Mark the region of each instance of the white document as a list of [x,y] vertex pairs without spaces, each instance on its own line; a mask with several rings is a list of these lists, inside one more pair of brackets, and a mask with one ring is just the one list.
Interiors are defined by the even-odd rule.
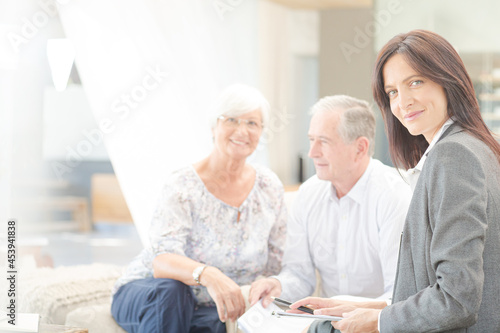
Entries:
[[31,313],[16,313],[16,321],[15,319],[16,326],[9,323],[10,318],[4,311],[0,311],[0,333],[37,333],[39,324],[39,315]]
[[296,332],[299,333],[316,319],[312,318],[302,317],[283,317],[285,316],[278,317],[272,314],[273,311],[278,312],[282,312],[284,311],[272,302],[267,308],[263,308],[261,301],[259,301],[242,316],[238,320],[239,328],[246,333],[292,333]]

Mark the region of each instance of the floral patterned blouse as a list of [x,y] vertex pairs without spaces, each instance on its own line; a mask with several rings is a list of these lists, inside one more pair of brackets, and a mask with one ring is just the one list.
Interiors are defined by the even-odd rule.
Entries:
[[[152,261],[158,254],[175,253],[205,264],[216,267],[239,285],[251,284],[259,275],[274,275],[280,272],[286,234],[286,211],[283,186],[278,178],[271,170],[259,165],[252,165],[256,171],[255,183],[250,193],[240,207],[233,207],[223,202],[210,193],[192,166],[185,167],[174,172],[162,191],[159,202],[151,224],[149,234],[151,246],[143,250],[128,266],[123,276],[119,278],[113,289],[113,294],[123,285],[131,281],[153,276]],[[199,286],[191,286],[200,304],[214,304],[205,287]]]

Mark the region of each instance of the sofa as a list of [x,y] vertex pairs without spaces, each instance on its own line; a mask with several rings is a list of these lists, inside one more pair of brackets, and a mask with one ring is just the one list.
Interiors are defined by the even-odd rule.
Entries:
[[[111,289],[125,267],[111,264],[96,263],[87,265],[63,266],[55,268],[45,267],[36,267],[34,260],[27,259],[19,268],[17,287],[17,313],[38,313],[40,317],[40,323],[64,325],[87,328],[90,333],[126,333],[116,322],[111,315]],[[226,322],[227,332],[234,332],[235,322]],[[242,286],[242,292],[247,300],[250,286]],[[7,304],[6,293],[1,293],[0,300],[1,304]],[[1,290],[7,290],[5,282],[3,278],[0,286]]]
[[[89,328],[89,332],[98,333],[102,332],[111,333],[120,333],[125,332],[116,323],[110,314],[111,296],[111,289],[117,278],[121,275],[123,267],[117,265],[96,263],[88,265],[65,266],[56,268],[44,267],[36,267],[36,265],[27,265],[25,261],[19,268],[17,286],[17,312],[24,313],[38,313],[40,317],[40,323],[66,325]],[[1,294],[0,299],[1,304],[6,304],[5,295]]]
[[[114,321],[110,311],[111,301],[111,289],[115,282],[122,273],[125,266],[97,263],[86,265],[64,266],[54,268],[46,267],[36,267],[35,261],[29,259],[22,262],[18,276],[18,293],[17,298],[18,312],[33,313],[40,313],[40,323],[55,324],[88,328],[90,333],[122,333],[126,332]],[[296,191],[285,193],[285,202],[290,208]],[[227,332],[234,332],[236,323],[226,322]],[[242,286],[242,292],[247,300],[250,286]],[[1,304],[6,304],[5,293],[1,293],[0,300]],[[5,291],[2,284],[6,281],[1,281],[0,286]]]

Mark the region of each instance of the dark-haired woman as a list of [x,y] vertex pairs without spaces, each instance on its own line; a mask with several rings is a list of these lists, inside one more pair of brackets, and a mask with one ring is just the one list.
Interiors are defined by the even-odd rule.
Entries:
[[314,322],[309,332],[331,332],[335,328],[344,332],[500,332],[500,243],[500,146],[486,126],[481,116],[472,83],[459,56],[450,43],[435,33],[416,29],[408,33],[397,35],[386,44],[379,53],[373,75],[372,90],[385,122],[393,162],[398,167],[408,169],[414,192],[404,227],[392,304],[388,306],[379,302],[355,304],[322,299],[305,299],[295,303],[293,307],[309,304],[323,314],[342,315],[347,319],[336,322]]

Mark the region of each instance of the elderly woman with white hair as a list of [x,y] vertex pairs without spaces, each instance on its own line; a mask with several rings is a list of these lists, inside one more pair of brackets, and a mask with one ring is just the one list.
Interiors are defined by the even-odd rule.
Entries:
[[245,302],[239,286],[252,283],[259,275],[277,274],[280,270],[286,234],[286,210],[283,198],[284,192],[281,182],[273,172],[262,166],[249,164],[245,161],[256,149],[264,126],[268,123],[269,103],[257,89],[239,84],[229,87],[223,92],[215,106],[216,113],[212,125],[214,147],[210,154],[202,160],[173,172],[162,192],[150,229],[151,246],[141,252],[128,267],[125,273],[116,283],[113,292],[112,314],[119,325],[129,332],[225,332],[225,320],[235,320],[245,312]]

